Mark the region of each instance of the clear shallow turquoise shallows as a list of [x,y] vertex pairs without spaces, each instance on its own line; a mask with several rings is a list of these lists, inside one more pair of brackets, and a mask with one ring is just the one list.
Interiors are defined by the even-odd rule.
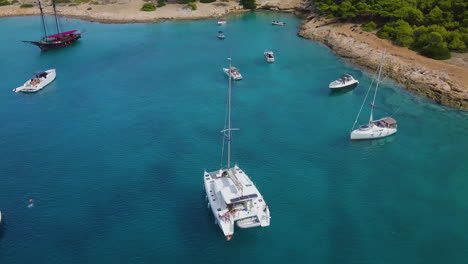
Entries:
[[[348,134],[369,83],[371,76],[335,57],[325,46],[296,37],[299,19],[291,15],[272,13],[251,13],[228,17],[228,26],[218,27],[215,20],[150,24],[108,25],[69,19],[66,27],[87,31],[74,47],[44,53],[19,41],[40,38],[39,17],[0,18],[0,69],[2,73],[0,96],[0,209],[4,214],[0,243],[0,264],[205,263],[384,263],[465,264],[468,258],[468,114],[440,106],[406,92],[389,81],[383,85],[377,101],[379,115],[394,112],[401,128],[396,136],[378,141],[350,142]],[[242,129],[235,133],[233,157],[255,182],[272,210],[272,226],[263,229],[237,230],[232,241],[226,242],[206,205],[202,185],[202,170],[216,170],[220,163],[220,131],[223,125],[226,89],[226,78],[221,70],[230,54],[245,78],[233,86],[233,125]],[[24,82],[33,71],[57,68],[58,77],[53,84],[37,94],[17,94],[10,91]],[[328,93],[328,83],[346,72],[352,73],[362,84],[351,92],[337,95]],[[263,61],[264,49],[274,50],[278,61],[270,65]],[[270,26],[272,18],[288,22],[286,27]],[[215,37],[221,28],[228,37],[222,42]],[[29,197],[35,200],[34,208],[26,208]],[[366,111],[362,122],[369,118]]]

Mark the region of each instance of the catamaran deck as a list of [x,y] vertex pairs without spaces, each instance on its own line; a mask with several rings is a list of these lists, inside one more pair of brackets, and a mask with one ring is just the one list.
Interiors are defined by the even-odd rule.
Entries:
[[237,165],[236,167],[226,170],[221,170],[210,172],[205,172],[204,177],[205,187],[210,206],[216,219],[217,224],[220,226],[225,236],[231,236],[234,232],[234,223],[239,220],[250,218],[250,223],[245,227],[263,226],[261,227],[269,226],[270,222],[270,218],[268,206],[253,182],[249,178]]

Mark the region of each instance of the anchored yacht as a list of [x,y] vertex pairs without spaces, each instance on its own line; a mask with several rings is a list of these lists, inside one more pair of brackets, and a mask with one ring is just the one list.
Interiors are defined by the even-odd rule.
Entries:
[[390,117],[384,117],[377,120],[373,120],[373,113],[375,106],[375,102],[378,89],[380,83],[381,77],[382,68],[386,52],[384,51],[382,55],[381,62],[378,69],[378,76],[376,82],[376,86],[372,103],[371,102],[371,107],[369,123],[364,125],[359,126],[359,128],[354,130],[357,123],[360,115],[362,111],[363,107],[367,100],[367,98],[372,87],[373,81],[369,87],[362,105],[354,123],[352,129],[350,136],[350,140],[357,140],[374,139],[381,138],[395,134],[397,131],[397,122],[394,118]]
[[23,86],[13,89],[14,92],[36,92],[42,89],[56,79],[56,71],[55,69],[51,69],[46,71],[40,72],[35,73],[35,78],[33,78],[24,83]]
[[272,23],[272,25],[285,26],[286,24],[286,23],[281,21],[273,20]]
[[237,68],[235,67],[230,66],[230,68],[223,68],[224,73],[229,77],[230,77],[235,80],[242,80],[243,78],[243,77]]
[[348,74],[344,74],[342,77],[330,83],[329,86],[330,89],[344,89],[354,87],[358,85],[359,83],[359,81],[355,79],[354,78],[352,75]]
[[[208,207],[211,209],[215,219],[215,223],[220,227],[224,235],[228,241],[232,238],[236,224],[239,228],[266,227],[270,225],[270,213],[268,205],[255,185],[244,171],[237,165],[231,168],[231,132],[239,129],[231,128],[231,96],[232,76],[229,76],[228,95],[226,122],[225,128],[221,131],[223,134],[223,151],[226,144],[227,146],[227,166],[216,171],[209,172],[205,171],[203,176],[206,195],[208,202]],[[231,67],[231,59],[229,59],[229,67]]]
[[273,51],[265,51],[264,54],[264,56],[267,62],[272,63],[275,61],[274,55]]
[[225,39],[225,33],[224,35],[223,31],[218,31],[218,36],[217,34],[218,39]]

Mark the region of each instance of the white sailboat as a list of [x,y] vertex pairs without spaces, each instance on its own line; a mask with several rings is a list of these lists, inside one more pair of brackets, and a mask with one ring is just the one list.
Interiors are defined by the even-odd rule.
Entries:
[[[227,144],[227,166],[216,171],[210,172],[205,171],[203,176],[206,195],[208,202],[208,207],[210,207],[215,218],[215,224],[218,224],[227,240],[231,239],[234,233],[234,223],[240,228],[265,227],[270,226],[270,211],[265,201],[255,185],[244,171],[241,170],[239,166],[235,165],[231,168],[231,132],[239,129],[231,128],[231,98],[232,76],[229,76],[227,107],[227,112],[224,129],[221,131],[223,134],[223,157],[224,151],[224,145]],[[231,60],[229,57],[229,68],[231,68]]]
[[367,98],[372,87],[373,81],[369,87],[362,105],[354,123],[352,129],[350,136],[350,140],[357,140],[374,139],[386,137],[395,134],[397,131],[397,122],[394,118],[390,117],[384,117],[377,120],[373,120],[373,111],[375,107],[375,102],[377,93],[381,78],[382,69],[386,51],[384,51],[382,55],[381,62],[378,69],[378,74],[373,100],[371,104],[371,109],[369,123],[364,125],[359,126],[359,128],[354,130],[357,123],[360,115],[362,111],[363,107],[367,100]]

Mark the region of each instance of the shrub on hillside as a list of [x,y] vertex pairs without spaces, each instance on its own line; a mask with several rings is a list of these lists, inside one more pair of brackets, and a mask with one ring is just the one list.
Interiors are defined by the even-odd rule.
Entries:
[[217,1],[215,0],[200,0],[201,3],[211,3]]
[[11,4],[8,0],[0,0],[0,6],[12,5]]
[[24,4],[20,5],[20,8],[32,8],[33,6],[33,4]]
[[190,6],[192,10],[197,10],[197,6],[195,2],[190,2],[189,1],[188,6]]
[[146,3],[142,6],[141,11],[154,11],[156,10],[156,6],[153,3],[149,2],[151,3]]
[[256,9],[256,1],[254,0],[241,0],[241,5],[246,9]]
[[166,5],[167,1],[165,0],[158,0],[157,3],[157,7],[162,7]]
[[371,32],[375,30],[377,28],[377,24],[375,22],[371,21],[368,23],[366,23],[362,25],[362,29],[367,32]]

